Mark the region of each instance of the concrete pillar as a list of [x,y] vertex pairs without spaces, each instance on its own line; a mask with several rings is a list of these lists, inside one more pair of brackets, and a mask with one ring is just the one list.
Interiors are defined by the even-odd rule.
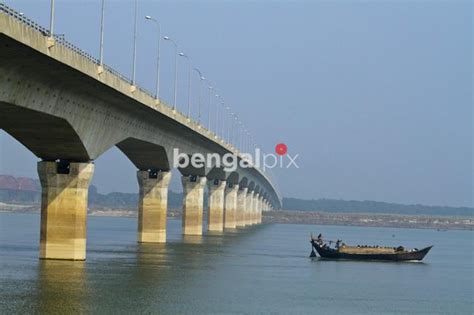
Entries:
[[168,187],[171,179],[171,172],[167,171],[156,172],[144,171],[139,170],[137,173],[137,177],[139,185],[138,216],[138,231],[137,236],[138,242],[149,242],[166,243],[167,210]]
[[40,252],[39,259],[46,259],[85,260],[86,256],[86,228],[88,193],[89,184],[94,172],[94,163],[58,163],[54,161],[42,161],[38,163],[37,168],[42,188],[41,213]]
[[207,181],[205,177],[193,176],[182,176],[183,192],[183,208],[182,231],[183,235],[202,235],[203,202],[204,200],[204,189]]
[[236,226],[239,227],[245,227],[245,216],[246,204],[247,192],[248,188],[246,186],[245,188],[239,189],[237,193],[237,199],[236,220]]
[[257,193],[255,194],[254,195],[253,209],[252,214],[252,224],[257,224],[257,214],[259,205],[259,193]]
[[237,199],[237,192],[240,186],[232,184],[228,184],[225,190],[225,229],[235,229],[236,227],[236,219]]
[[208,225],[208,231],[223,231],[224,227],[224,192],[226,185],[226,181],[216,180],[211,180],[208,182],[209,198]]
[[260,224],[262,223],[262,213],[264,204],[264,200],[262,196],[260,196],[258,206],[257,219],[257,223]]
[[245,225],[252,225],[251,218],[252,211],[253,207],[253,197],[254,191],[248,191],[246,201],[245,218]]

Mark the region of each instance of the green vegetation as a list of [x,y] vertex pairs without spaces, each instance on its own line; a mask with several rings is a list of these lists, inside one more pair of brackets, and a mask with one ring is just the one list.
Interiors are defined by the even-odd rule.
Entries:
[[[474,216],[474,208],[466,207],[452,207],[436,206],[414,205],[405,205],[393,203],[370,201],[350,201],[330,199],[324,199],[308,200],[293,198],[283,198],[283,209],[287,210],[304,211],[313,211],[333,213],[377,213],[415,215],[432,215],[455,216]],[[126,209],[136,209],[138,201],[138,194],[113,192],[106,194],[101,194],[94,185],[91,185],[89,191],[89,206],[93,208]],[[6,203],[27,204],[39,204],[41,195],[39,191],[14,190],[10,189],[0,189],[0,202]],[[168,204],[169,208],[180,208],[182,204],[182,194],[170,191],[168,195]]]
[[405,205],[393,203],[370,201],[352,201],[329,199],[306,200],[294,198],[283,198],[283,208],[288,210],[313,211],[340,213],[381,213],[394,214],[417,215],[438,215],[461,216],[474,216],[474,208],[466,207],[429,206],[423,205]]
[[6,203],[29,204],[39,203],[40,201],[41,196],[40,192],[30,191],[17,190],[5,189],[0,189],[0,202]]
[[[102,194],[98,193],[97,188],[92,184],[89,189],[89,207],[99,207],[117,209],[136,209],[138,202],[138,195],[131,193],[126,193],[114,192],[106,194]],[[181,207],[182,201],[182,194],[169,191],[168,196],[168,208],[177,208]]]

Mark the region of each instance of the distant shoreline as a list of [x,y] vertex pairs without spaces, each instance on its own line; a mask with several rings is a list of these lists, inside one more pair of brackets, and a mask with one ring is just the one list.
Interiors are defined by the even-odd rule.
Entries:
[[[440,230],[474,230],[474,218],[461,216],[427,215],[378,214],[370,213],[338,213],[307,211],[278,210],[274,211],[263,212],[263,223],[292,224],[310,224],[323,225],[346,226],[401,228],[429,229]],[[101,208],[97,209],[88,209],[88,215],[106,217],[137,217],[137,213],[135,209],[118,209]],[[0,212],[19,213],[39,213],[40,209],[38,205],[24,205],[0,203]],[[181,209],[168,209],[168,218],[181,218],[182,214]]]
[[370,213],[336,213],[309,211],[302,211],[280,210],[278,211],[264,212],[263,222],[267,223],[310,224],[324,225],[347,226],[401,228],[429,229],[440,230],[474,230],[474,217],[457,216],[413,215]]

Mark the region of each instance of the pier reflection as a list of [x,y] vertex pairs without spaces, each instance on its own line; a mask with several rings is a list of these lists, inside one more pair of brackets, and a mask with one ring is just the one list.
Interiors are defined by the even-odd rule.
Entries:
[[186,244],[203,244],[203,242],[204,240],[202,235],[183,235],[182,241]]
[[54,314],[83,313],[87,304],[83,301],[86,297],[85,266],[85,261],[70,261],[40,260],[38,267],[38,273],[36,303],[38,313]]

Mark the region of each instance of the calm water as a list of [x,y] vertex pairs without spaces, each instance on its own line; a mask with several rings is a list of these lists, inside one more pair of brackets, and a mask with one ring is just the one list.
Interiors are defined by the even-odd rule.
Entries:
[[[39,215],[0,213],[0,313],[25,312],[63,313],[70,312],[195,314],[200,313],[273,313],[378,314],[382,313],[473,314],[473,232],[344,227],[293,225],[265,225],[223,235],[207,235],[201,238],[182,239],[180,221],[170,219],[168,233],[169,243],[165,245],[136,244],[136,219],[122,218],[88,217],[87,262],[41,261],[37,260],[39,236]],[[435,244],[423,263],[396,263],[310,260],[308,239],[311,232],[321,232],[328,237],[340,238],[352,243],[375,243],[387,245],[403,244],[418,247]]]

